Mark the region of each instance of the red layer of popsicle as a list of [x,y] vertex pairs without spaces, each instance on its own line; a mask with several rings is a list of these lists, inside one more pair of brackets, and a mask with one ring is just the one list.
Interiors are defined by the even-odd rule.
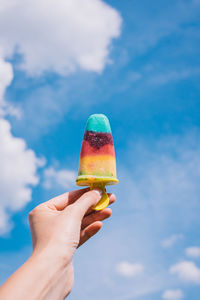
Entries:
[[89,142],[85,140],[83,140],[80,157],[83,157],[89,155],[95,156],[98,155],[110,155],[115,157],[115,155],[114,146],[110,144],[107,144],[103,146],[99,149],[96,148],[91,146]]

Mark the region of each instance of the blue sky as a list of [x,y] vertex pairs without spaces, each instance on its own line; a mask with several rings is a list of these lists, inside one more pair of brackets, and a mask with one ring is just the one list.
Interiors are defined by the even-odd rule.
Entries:
[[200,0],[170,1],[103,1],[97,0],[55,1],[28,1],[28,5],[21,0],[8,4],[5,0],[0,0],[0,161],[2,168],[0,179],[1,198],[0,204],[0,282],[4,281],[31,253],[31,241],[27,219],[28,212],[39,203],[55,195],[76,187],[74,181],[77,173],[80,148],[86,120],[91,113],[105,113],[110,119],[116,150],[119,184],[108,189],[117,194],[117,202],[112,206],[113,214],[111,220],[106,220],[100,233],[76,252],[75,261],[75,287],[69,299],[140,300],[162,299],[166,300],[198,300],[200,291],[200,221],[199,217],[200,205],[200,104]]

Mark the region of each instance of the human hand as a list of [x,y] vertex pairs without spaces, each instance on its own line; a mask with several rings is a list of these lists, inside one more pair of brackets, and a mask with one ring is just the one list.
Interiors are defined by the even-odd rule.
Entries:
[[[0,298],[7,300],[14,299],[18,300],[25,299],[33,300],[37,299],[46,300],[63,300],[70,292],[72,288],[74,279],[72,259],[76,248],[88,240],[92,236],[98,232],[102,225],[102,221],[110,216],[112,212],[110,208],[97,212],[90,208],[97,204],[101,197],[99,190],[89,191],[87,188],[66,193],[39,205],[29,213],[29,218],[33,243],[33,252],[30,258],[13,274],[8,279],[0,288]],[[109,193],[110,204],[115,201],[115,196]]]
[[[71,277],[69,290],[71,290],[73,283],[73,267],[72,263],[73,255],[77,247],[81,245],[98,232],[102,226],[102,222],[101,221],[111,216],[112,210],[109,208],[96,212],[90,208],[97,204],[101,197],[101,191],[97,189],[92,191],[88,189],[82,189],[66,193],[61,195],[39,205],[29,213],[29,219],[33,244],[33,254],[42,252],[43,250],[48,251],[48,257],[57,257],[62,260],[66,267],[70,270],[67,275]],[[110,204],[115,201],[115,196],[109,193]]]

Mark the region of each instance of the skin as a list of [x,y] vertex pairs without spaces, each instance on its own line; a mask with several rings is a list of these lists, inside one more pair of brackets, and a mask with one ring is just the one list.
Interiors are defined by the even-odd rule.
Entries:
[[[90,191],[87,189],[82,189],[63,194],[39,205],[29,213],[29,218],[33,247],[33,251],[30,257],[0,288],[0,299],[9,300],[13,299],[18,300],[28,299],[49,300],[64,299],[71,292],[74,281],[73,256],[76,249],[83,244],[101,229],[103,220],[111,216],[112,210],[109,208],[97,212],[91,209],[97,204],[101,197],[101,191],[97,189]],[[115,201],[115,196],[109,193],[110,205]]]

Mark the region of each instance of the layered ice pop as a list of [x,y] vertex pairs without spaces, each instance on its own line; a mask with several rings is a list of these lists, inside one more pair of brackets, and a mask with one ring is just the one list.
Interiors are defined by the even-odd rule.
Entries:
[[82,144],[80,156],[79,168],[79,172],[76,181],[77,185],[82,186],[90,186],[91,189],[96,188],[100,188],[104,191],[101,199],[99,203],[93,208],[96,210],[100,210],[105,208],[109,203],[109,199],[106,193],[105,186],[108,185],[112,185],[118,183],[118,180],[116,176],[116,164],[115,153],[112,134],[109,121],[105,115],[101,114],[94,114],[89,117],[87,122]]

